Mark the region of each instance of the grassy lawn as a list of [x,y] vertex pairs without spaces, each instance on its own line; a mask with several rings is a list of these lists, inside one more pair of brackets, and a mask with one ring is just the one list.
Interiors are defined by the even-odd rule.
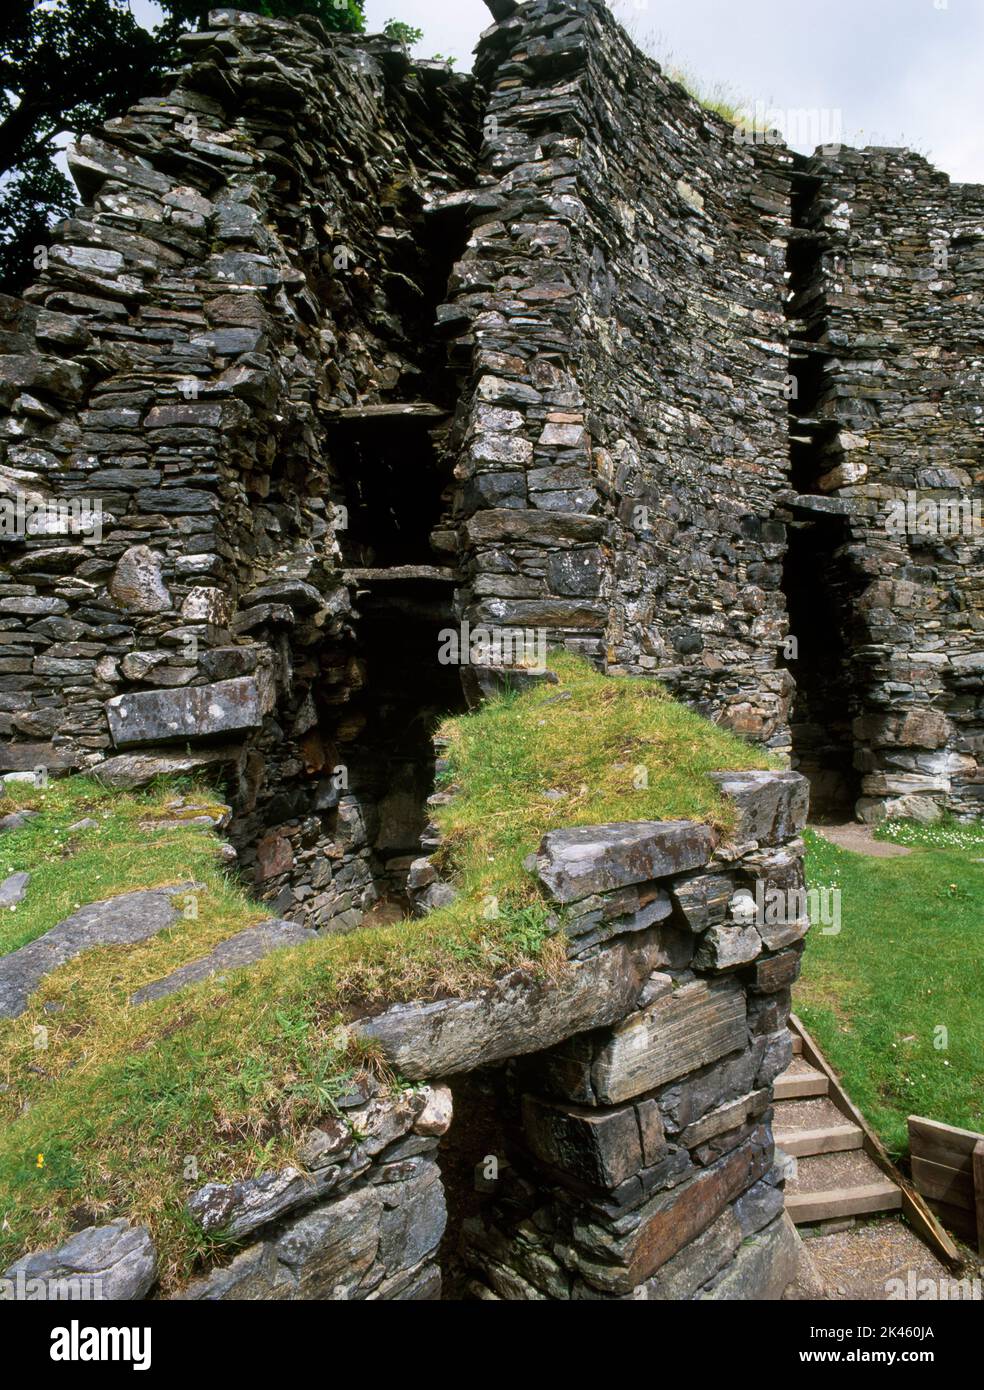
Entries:
[[[128,995],[270,913],[256,905],[221,865],[216,836],[208,830],[159,827],[177,790],[167,785],[141,795],[108,791],[89,779],[69,778],[42,790],[14,784],[0,804],[0,815],[27,805],[42,815],[0,839],[0,866],[33,873],[26,899],[0,924],[0,954],[18,948],[82,904],[138,888],[198,881],[198,915],[137,946],[93,949],[46,978],[19,1019],[0,1021],[0,1269],[25,1249],[50,1245],[80,1226],[124,1214],[149,1225],[159,1249],[165,1289],[186,1279],[215,1247],[184,1215],[184,1199],[200,1184],[257,1175],[293,1162],[300,1133],[327,1113],[358,1070],[379,1065],[343,1026],[371,1004],[473,990],[515,964],[553,974],[566,968],[565,952],[522,861],[548,828],[625,819],[689,818],[727,826],[730,810],[704,773],[769,765],[766,756],[677,704],[652,682],[604,679],[579,660],[556,657],[560,685],[504,698],[445,726],[455,798],[437,814],[446,837],[440,853],[442,871],[460,890],[457,902],[424,918],[322,938],[154,1003],[132,1008]],[[182,786],[184,801],[214,805],[214,795],[204,788]],[[189,1156],[198,1163],[195,1181],[184,1178]],[[97,823],[84,831],[68,829],[84,817]]]
[[895,1156],[907,1149],[906,1116],[914,1113],[976,1131],[984,1130],[984,825],[926,827],[894,822],[877,837],[913,847],[908,857],[877,859],[845,851],[809,831],[808,875],[811,887],[834,886],[841,888],[842,922],[840,934],[826,934],[817,926],[809,934],[802,977],[793,1004],[844,1081],[847,1090]]

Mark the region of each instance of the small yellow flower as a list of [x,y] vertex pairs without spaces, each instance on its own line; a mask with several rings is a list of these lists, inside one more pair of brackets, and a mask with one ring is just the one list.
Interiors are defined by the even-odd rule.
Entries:
[[44,1167],[44,1156],[41,1152],[37,1155],[36,1166],[39,1170]]

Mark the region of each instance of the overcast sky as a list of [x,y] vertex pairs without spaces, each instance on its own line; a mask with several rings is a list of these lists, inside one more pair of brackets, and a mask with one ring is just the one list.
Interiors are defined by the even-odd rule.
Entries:
[[[984,116],[980,111],[984,80],[984,0],[611,0],[611,7],[648,51],[672,55],[672,65],[689,70],[705,90],[724,85],[734,104],[754,110],[756,101],[780,110],[814,108],[832,122],[840,120],[844,144],[904,144],[922,152],[955,180],[984,182]],[[376,31],[392,16],[424,29],[425,37],[417,52],[455,55],[461,67],[471,67],[471,52],[480,32],[492,21],[484,0],[366,0],[367,27]]]

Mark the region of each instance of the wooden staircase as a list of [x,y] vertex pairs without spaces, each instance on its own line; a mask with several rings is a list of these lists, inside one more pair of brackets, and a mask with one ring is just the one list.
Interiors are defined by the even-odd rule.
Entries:
[[800,1225],[900,1209],[904,1203],[900,1186],[865,1150],[865,1131],[861,1124],[839,1104],[840,1090],[828,1067],[815,1065],[816,1053],[809,1061],[804,1055],[804,1041],[794,1022],[791,1028],[794,1056],[791,1065],[775,1082],[774,1134],[776,1147],[795,1160],[795,1172],[786,1182],[786,1209],[793,1221]]

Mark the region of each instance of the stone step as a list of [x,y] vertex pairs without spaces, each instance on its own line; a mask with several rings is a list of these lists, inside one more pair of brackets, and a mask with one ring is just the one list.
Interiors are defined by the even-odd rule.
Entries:
[[859,1150],[848,1152],[829,1153],[800,1159],[797,1163],[795,1176],[787,1181],[785,1207],[794,1222],[801,1225],[838,1218],[898,1209],[902,1206],[902,1192],[865,1153]]
[[846,1118],[826,1096],[805,1099],[780,1101],[776,1104],[773,1125],[775,1144],[790,1156],[805,1157],[826,1153],[860,1149],[863,1144],[863,1134],[860,1127]]
[[805,1097],[826,1096],[829,1090],[828,1078],[824,1073],[812,1067],[801,1057],[794,1057],[793,1063],[774,1082],[774,1097],[776,1101]]

